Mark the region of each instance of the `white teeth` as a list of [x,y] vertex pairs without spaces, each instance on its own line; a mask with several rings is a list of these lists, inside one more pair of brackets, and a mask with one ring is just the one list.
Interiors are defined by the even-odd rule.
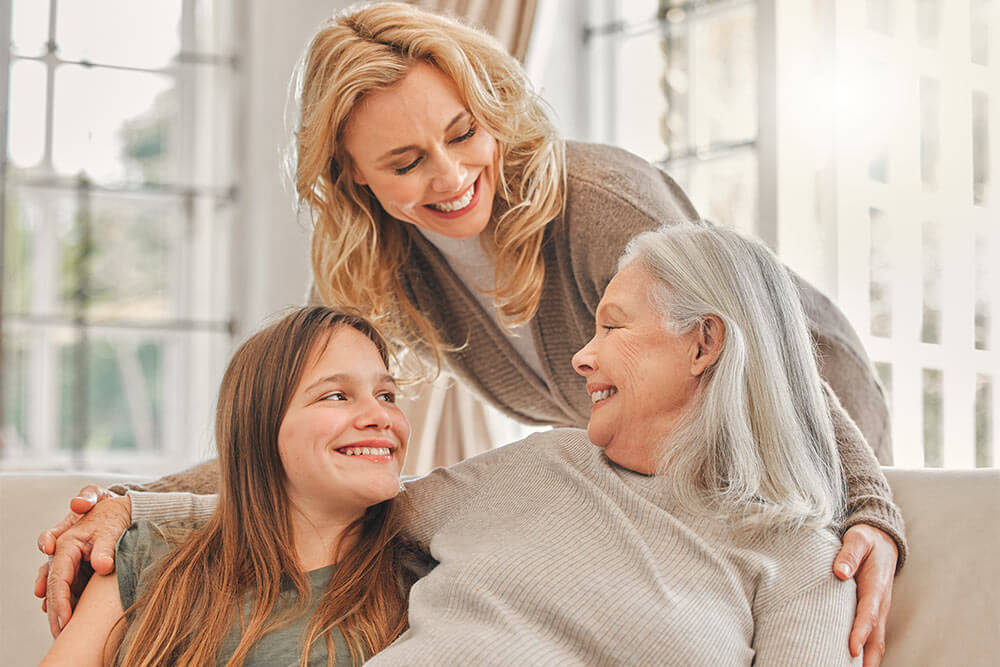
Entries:
[[596,403],[600,401],[610,397],[617,393],[617,388],[611,388],[609,389],[593,392],[590,394],[592,401],[592,403]]
[[389,448],[348,447],[341,450],[345,455],[352,456],[364,455],[387,456],[391,453]]
[[467,190],[460,198],[449,202],[430,204],[431,207],[442,212],[453,212],[465,208],[471,201],[475,191],[474,184],[467,189]]

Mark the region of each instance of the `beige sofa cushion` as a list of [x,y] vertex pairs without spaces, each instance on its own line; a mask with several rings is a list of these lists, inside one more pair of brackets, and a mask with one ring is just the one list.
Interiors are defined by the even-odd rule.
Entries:
[[903,513],[910,551],[909,559],[896,579],[893,602],[887,634],[887,652],[883,665],[998,665],[1000,660],[1000,469],[958,471],[908,470],[884,468],[896,501]]

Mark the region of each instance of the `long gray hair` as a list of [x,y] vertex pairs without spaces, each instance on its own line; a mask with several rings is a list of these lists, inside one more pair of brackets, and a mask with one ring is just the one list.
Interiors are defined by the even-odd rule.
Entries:
[[619,268],[636,259],[657,284],[650,295],[651,302],[663,315],[665,330],[678,336],[700,326],[708,314],[718,316],[725,326],[722,353],[702,379],[700,400],[672,434],[661,455],[657,473],[667,476],[677,499],[692,511],[736,518],[749,527],[828,526],[842,518],[844,507],[844,483],[830,415],[798,292],[787,270],[764,244],[725,227],[701,223],[672,225],[641,234],[631,241],[619,263]]

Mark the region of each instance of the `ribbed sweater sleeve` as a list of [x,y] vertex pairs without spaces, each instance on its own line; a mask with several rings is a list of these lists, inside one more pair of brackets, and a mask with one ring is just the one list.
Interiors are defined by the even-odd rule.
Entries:
[[[831,628],[851,627],[855,611],[850,606],[829,604],[843,593],[840,587],[846,584],[830,576],[755,613],[754,636],[752,646],[755,653],[754,664],[760,666],[777,665],[861,665],[862,657],[851,658],[847,638],[840,633],[830,632]],[[853,581],[848,584],[853,589]]]
[[187,519],[200,521],[207,520],[214,512],[218,502],[218,495],[201,495],[184,492],[146,492],[131,490],[128,494],[131,501],[133,521],[145,520],[160,522],[182,519]]

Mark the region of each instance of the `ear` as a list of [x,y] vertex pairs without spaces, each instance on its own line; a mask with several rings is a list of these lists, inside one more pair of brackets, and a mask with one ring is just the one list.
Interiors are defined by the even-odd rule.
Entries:
[[696,329],[695,352],[691,365],[692,374],[700,376],[718,360],[723,348],[725,336],[725,325],[717,315],[710,314],[703,317],[701,323]]

